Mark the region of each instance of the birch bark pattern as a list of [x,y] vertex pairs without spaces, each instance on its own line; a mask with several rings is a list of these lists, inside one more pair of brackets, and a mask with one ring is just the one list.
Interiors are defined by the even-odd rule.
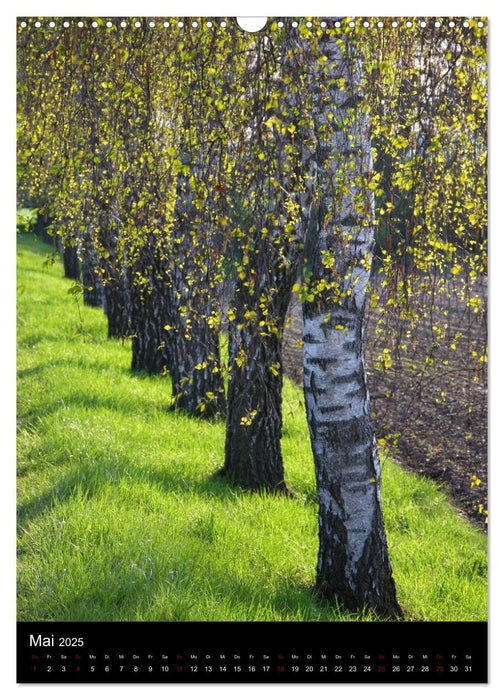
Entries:
[[304,303],[304,387],[306,408],[314,457],[319,501],[319,547],[316,586],[324,598],[337,599],[352,611],[367,606],[386,616],[399,617],[401,612],[397,602],[382,515],[380,463],[371,419],[364,360],[364,313],[374,239],[373,221],[374,209],[373,195],[367,186],[372,165],[369,123],[361,104],[364,96],[359,86],[361,66],[350,45],[326,36],[320,44],[325,60],[318,89],[314,118],[318,141],[317,149],[318,181],[321,185],[316,231],[307,246],[307,261],[314,292]]

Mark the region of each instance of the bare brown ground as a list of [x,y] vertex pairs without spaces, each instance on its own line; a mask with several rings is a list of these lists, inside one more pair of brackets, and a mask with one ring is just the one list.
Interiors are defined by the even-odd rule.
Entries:
[[[442,342],[434,341],[431,330],[432,318],[425,321],[418,329],[415,335],[414,352],[411,347],[387,370],[378,359],[384,343],[375,334],[377,316],[371,312],[368,322],[367,365],[370,392],[376,432],[379,439],[387,438],[391,455],[405,467],[440,484],[463,515],[486,531],[487,487],[487,393],[485,368],[478,370],[476,361],[470,351],[485,339],[486,327],[467,311],[467,306],[450,298],[444,307],[449,309],[450,331]],[[301,303],[294,297],[289,312],[292,321],[284,337],[283,361],[286,374],[297,383],[302,384],[302,349],[299,345],[302,335]],[[462,334],[452,349],[450,339],[457,330]],[[425,357],[431,357],[432,363],[425,363]],[[423,371],[419,377],[419,366]]]

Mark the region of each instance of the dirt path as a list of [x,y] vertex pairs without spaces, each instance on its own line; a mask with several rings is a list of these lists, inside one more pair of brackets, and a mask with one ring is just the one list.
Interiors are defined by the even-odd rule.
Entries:
[[[486,531],[487,485],[487,394],[485,376],[475,381],[474,363],[468,364],[468,344],[486,332],[484,328],[468,328],[465,308],[460,308],[450,300],[450,329],[460,328],[463,334],[455,349],[448,343],[433,343],[429,322],[417,331],[417,350],[402,357],[401,366],[397,364],[388,369],[376,368],[382,347],[374,332],[377,319],[371,315],[368,324],[370,342],[367,347],[369,385],[378,440],[387,437],[391,453],[403,466],[442,485],[460,510],[471,521]],[[294,299],[288,312],[293,321],[285,333],[283,355],[284,367],[288,376],[298,383],[302,384],[302,349],[299,345],[302,335],[301,306],[298,300]],[[410,366],[421,361],[423,369],[422,377]],[[426,347],[430,348],[432,363],[424,364]]]

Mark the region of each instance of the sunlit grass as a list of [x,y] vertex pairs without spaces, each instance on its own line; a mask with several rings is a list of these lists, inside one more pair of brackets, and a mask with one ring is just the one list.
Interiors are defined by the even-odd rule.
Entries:
[[[171,389],[167,378],[131,374],[129,344],[107,339],[104,313],[80,305],[81,322],[75,298],[67,293],[73,282],[63,279],[61,265],[43,266],[48,247],[23,234],[19,244],[18,307],[18,379],[19,619],[106,620],[329,620],[367,619],[320,603],[312,593],[317,552],[317,507],[313,465],[300,388],[285,382],[283,451],[287,481],[296,498],[244,493],[223,483],[214,473],[223,465],[224,424],[192,419],[168,410]],[[385,459],[383,493],[386,524],[400,602],[412,620],[486,620],[486,537],[460,517],[437,487]]]

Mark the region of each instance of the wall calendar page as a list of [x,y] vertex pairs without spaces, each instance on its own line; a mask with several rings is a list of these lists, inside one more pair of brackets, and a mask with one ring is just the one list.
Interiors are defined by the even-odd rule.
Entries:
[[487,18],[476,16],[284,16],[243,18],[231,16],[21,16],[17,18],[17,382],[18,419],[17,680],[19,684],[148,683],[372,683],[481,684],[487,682],[487,237]]

